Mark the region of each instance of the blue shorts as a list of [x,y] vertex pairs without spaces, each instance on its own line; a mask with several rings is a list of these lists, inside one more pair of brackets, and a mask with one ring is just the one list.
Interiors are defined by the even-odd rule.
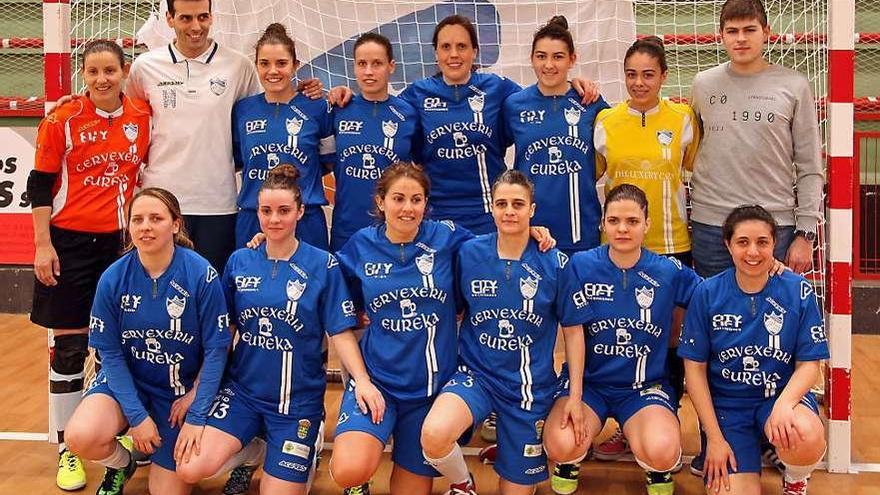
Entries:
[[[171,398],[151,396],[137,389],[139,399],[156,425],[161,440],[161,444],[150,457],[151,461],[164,468],[172,471],[176,471],[176,463],[174,459],[174,450],[179,432],[179,428],[171,426],[168,420],[171,413],[171,407],[176,398]],[[85,391],[84,396],[95,394],[103,394],[116,399],[107,382],[104,373],[99,373],[90,387]]]
[[552,405],[552,400],[532,404],[530,410],[523,409],[519,400],[511,400],[499,396],[472,374],[465,371],[458,371],[443,387],[442,392],[455,394],[463,400],[470,410],[475,423],[479,424],[493,411],[497,413],[497,456],[494,467],[499,476],[514,483],[525,485],[534,485],[548,479],[547,460],[542,443],[544,422]]
[[[737,462],[738,473],[748,472],[753,473],[760,473],[762,469],[762,453],[761,444],[766,441],[764,428],[776,402],[777,398],[771,398],[751,404],[746,400],[742,400],[734,407],[723,407],[715,406],[716,415],[723,435],[733,451]],[[799,402],[818,415],[818,405],[813,394],[809,392]]]
[[[647,384],[637,389],[607,386],[601,386],[585,381],[583,385],[583,402],[594,411],[602,424],[610,417],[614,418],[621,427],[634,415],[643,408],[652,405],[658,405],[668,409],[675,417],[678,407],[678,403],[674,390],[666,380],[658,382]],[[563,367],[558,383],[555,398],[565,397],[569,395],[569,379],[567,367]]]
[[227,382],[220,389],[209,414],[207,425],[216,428],[237,438],[244,448],[258,434],[263,433],[267,444],[266,456],[263,468],[265,472],[278,479],[298,483],[306,483],[315,460],[323,445],[323,413],[304,417],[290,416],[257,409],[254,401],[245,396],[233,383]]
[[[325,251],[329,251],[328,230],[323,208],[318,205],[306,205],[304,214],[297,224],[296,229],[296,237],[302,241]],[[236,249],[245,247],[255,234],[261,232],[257,211],[248,209],[241,209],[236,217],[235,238]]]
[[358,407],[354,391],[353,380],[346,389],[343,396],[336,429],[336,435],[350,431],[355,431],[367,433],[375,437],[383,444],[387,443],[390,437],[394,436],[394,444],[392,452],[392,459],[394,463],[417,475],[432,477],[441,476],[424,458],[421,446],[421,430],[425,419],[434,401],[434,397],[413,401],[398,401],[383,391],[382,392],[386,407],[382,422],[374,425],[369,414],[365,416]]

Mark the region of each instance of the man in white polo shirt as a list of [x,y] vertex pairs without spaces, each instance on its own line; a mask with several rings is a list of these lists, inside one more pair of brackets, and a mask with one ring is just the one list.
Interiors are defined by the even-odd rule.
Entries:
[[144,170],[143,187],[160,187],[171,191],[179,199],[187,228],[198,252],[208,259],[221,274],[226,261],[233,250],[237,192],[231,142],[231,111],[235,101],[259,92],[261,88],[252,62],[239,52],[220,45],[209,37],[212,21],[211,0],[166,0],[168,9],[166,16],[167,24],[175,31],[176,39],[169,45],[141,55],[133,62],[126,91],[129,95],[148,100],[153,110],[153,128],[148,167]]

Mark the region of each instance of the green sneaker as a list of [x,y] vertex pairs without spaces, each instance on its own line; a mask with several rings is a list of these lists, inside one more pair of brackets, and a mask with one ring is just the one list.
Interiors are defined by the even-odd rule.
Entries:
[[361,485],[347,488],[343,489],[343,495],[370,495],[370,481]]
[[59,456],[58,465],[58,470],[56,476],[56,485],[61,489],[67,491],[77,490],[86,486],[86,473],[81,459],[65,448]]
[[137,467],[136,462],[132,456],[127,467],[121,469],[105,468],[105,472],[103,480],[95,495],[121,495],[123,492],[123,487],[126,481],[132,477]]
[[558,495],[569,495],[575,493],[578,487],[579,470],[580,464],[557,464],[554,468],[551,478],[551,490]]
[[646,489],[648,495],[673,495],[675,491],[675,485],[671,472],[648,472],[646,475]]

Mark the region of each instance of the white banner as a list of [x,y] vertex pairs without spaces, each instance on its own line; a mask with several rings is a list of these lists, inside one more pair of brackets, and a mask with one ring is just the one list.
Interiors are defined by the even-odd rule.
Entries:
[[[220,42],[251,56],[256,41],[267,25],[273,22],[283,22],[297,43],[298,58],[304,63],[299,77],[319,76],[327,87],[342,84],[354,85],[351,60],[354,40],[364,32],[377,31],[392,40],[398,65],[392,84],[394,93],[401,91],[408,83],[436,72],[431,38],[437,22],[447,15],[458,13],[474,20],[479,33],[480,51],[478,62],[484,70],[506,76],[525,86],[536,82],[529,61],[532,38],[536,30],[554,15],[564,15],[568,20],[576,45],[579,61],[571,76],[579,75],[599,82],[604,97],[611,102],[622,100],[626,94],[623,84],[623,55],[636,36],[633,0],[582,0],[572,1],[500,0],[410,1],[388,0],[213,0],[214,22],[211,34]],[[165,2],[160,2],[162,10],[138,31],[138,39],[153,48],[167,44],[174,36],[165,21]]]

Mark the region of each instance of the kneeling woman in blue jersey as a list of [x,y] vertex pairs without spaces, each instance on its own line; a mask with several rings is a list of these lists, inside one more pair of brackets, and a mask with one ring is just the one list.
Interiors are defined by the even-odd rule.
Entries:
[[65,434],[70,450],[107,467],[108,472],[98,494],[121,494],[123,484],[133,473],[135,465],[129,452],[116,438],[127,427],[137,450],[151,454],[150,493],[187,494],[192,487],[175,474],[174,469],[199,450],[208,411],[222,375],[231,338],[228,326],[228,315],[218,274],[207,261],[190,249],[192,245],[186,236],[177,198],[165,190],[149,187],[133,197],[128,214],[128,230],[134,248],[108,268],[99,281],[90,323],[90,345],[102,355],[102,369],[69,423]]
[[[638,464],[647,471],[647,490],[650,495],[672,494],[674,486],[670,471],[678,462],[681,452],[679,423],[676,415],[677,399],[668,381],[666,363],[674,307],[686,307],[701,279],[689,268],[683,266],[678,260],[661,256],[641,247],[649,225],[647,215],[648,203],[643,191],[634,185],[622,184],[607,192],[602,226],[609,243],[592,250],[575,254],[569,263],[576,281],[576,291],[569,295],[576,306],[589,305],[596,318],[584,326],[586,342],[586,371],[581,377],[563,368],[557,400],[546,422],[544,443],[549,457],[558,463],[552,479],[555,493],[573,493],[577,487],[577,463],[584,458],[593,439],[599,434],[606,419],[613,416],[622,426]],[[572,381],[583,381],[583,401],[587,422],[586,442],[579,443],[567,420],[567,411],[574,407],[570,386]]]
[[280,164],[287,163],[294,164],[301,172],[300,186],[305,210],[297,230],[297,237],[320,249],[328,250],[327,226],[322,206],[327,204],[321,180],[324,169],[320,163],[319,150],[323,139],[332,135],[332,120],[326,98],[312,99],[297,91],[291,81],[299,65],[294,42],[288,35],[284,26],[277,22],[268,26],[256,44],[255,63],[260,82],[265,92],[239,100],[233,107],[233,152],[236,168],[242,170],[242,184],[238,199],[239,211],[236,222],[236,247],[240,248],[261,230],[258,215],[258,192],[269,171]]
[[[485,419],[492,410],[498,413],[496,470],[500,476],[500,494],[532,494],[536,484],[547,479],[546,460],[542,446],[544,421],[552,405],[556,379],[553,357],[558,325],[562,323],[567,360],[572,371],[580,376],[584,365],[584,339],[581,324],[592,319],[589,306],[576,307],[567,296],[574,287],[565,266],[569,257],[557,250],[541,253],[529,234],[530,219],[535,213],[534,187],[520,171],[506,171],[499,176],[492,188],[492,212],[498,232],[467,241],[459,251],[457,260],[458,288],[465,302],[465,313],[460,335],[460,355],[458,372],[444,386],[423,425],[421,440],[426,459],[452,482],[451,493],[475,494],[475,488],[457,440],[467,430]],[[575,408],[570,417],[581,442],[584,438],[582,408]],[[571,394],[580,396],[580,383],[575,383]]]
[[[296,224],[303,216],[302,194],[297,184],[298,170],[290,165],[282,165],[271,170],[259,193],[259,220],[267,241],[257,249],[240,249],[231,256],[223,276],[223,285],[239,336],[225,380],[211,409],[200,452],[178,469],[183,478],[193,482],[216,473],[260,432],[265,432],[267,449],[260,489],[261,494],[305,494],[316,456],[322,445],[324,398],[326,380],[321,351],[324,333],[329,334],[342,361],[358,385],[357,402],[364,412],[368,408],[380,417],[384,408],[381,395],[370,383],[351,328],[356,324],[354,308],[337,261],[332,254],[295,239]],[[228,466],[238,465],[237,459]]]
[[811,283],[799,275],[789,271],[770,277],[777,226],[772,216],[760,206],[742,206],[732,211],[722,226],[723,237],[735,266],[707,280],[695,291],[685,322],[678,353],[685,361],[687,389],[707,436],[707,446],[704,472],[708,491],[717,492],[723,487],[736,494],[760,494],[761,441],[764,437],[775,446],[784,465],[784,494],[806,494],[808,477],[825,453],[825,435],[815,398],[809,390],[818,379],[820,360],[830,357],[822,318]]

